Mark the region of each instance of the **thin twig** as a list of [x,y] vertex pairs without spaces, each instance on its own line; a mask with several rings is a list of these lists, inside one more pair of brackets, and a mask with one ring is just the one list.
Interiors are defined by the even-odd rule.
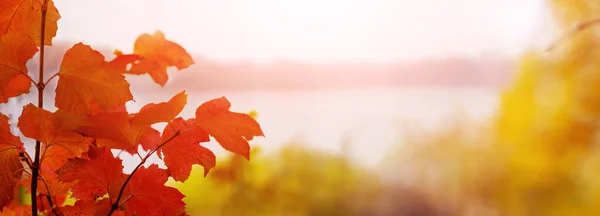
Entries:
[[151,155],[157,151],[162,147],[180,135],[180,131],[178,130],[175,134],[168,139],[166,140],[148,153],[134,169],[130,175],[128,176],[123,185],[122,185],[116,200],[115,203],[112,204],[110,212],[109,211],[108,216],[112,215],[112,213],[120,207],[119,203],[125,189],[128,183],[136,172],[146,161]]
[[58,216],[60,215],[57,210],[52,199],[51,192],[49,188],[46,180],[41,176],[40,177],[40,178],[46,189],[48,193],[47,195],[46,193],[46,197],[48,201],[51,208],[51,210],[53,213],[53,214]]
[[138,153],[140,152],[136,152],[136,154],[142,161],[143,159],[143,157]]
[[[48,0],[44,0],[41,10],[41,29],[40,40],[39,73],[39,81],[37,86],[38,92],[38,107],[43,108],[43,89],[44,61],[44,52],[45,44],[44,46],[45,36],[45,29]],[[41,142],[38,140],[36,140],[34,160],[31,168],[32,172],[31,189],[32,216],[38,216],[37,201],[37,179],[39,178],[40,158],[40,154]]]
[[550,51],[554,50],[557,46],[565,40],[582,31],[600,24],[600,17],[598,17],[582,22],[580,22],[576,23],[574,27],[561,37],[547,47],[546,51]]
[[31,170],[32,164],[32,160],[28,153],[24,151],[23,151],[19,153],[19,156],[23,158],[21,159],[26,162],[26,163],[29,167]]
[[30,176],[31,176],[31,173],[26,170],[25,168],[20,168],[22,169],[19,169],[12,174],[16,174],[21,171],[22,171],[26,174]]
[[124,152],[124,150],[120,150],[118,154],[117,152],[117,155],[114,157],[119,157],[122,152]]
[[[23,151],[19,153],[19,156],[23,162],[24,160],[25,162],[26,163],[28,168],[31,169],[32,165],[32,162],[30,157],[27,152]],[[23,168],[19,169],[26,173],[30,175],[28,176],[31,176],[31,173],[26,170],[24,166]]]

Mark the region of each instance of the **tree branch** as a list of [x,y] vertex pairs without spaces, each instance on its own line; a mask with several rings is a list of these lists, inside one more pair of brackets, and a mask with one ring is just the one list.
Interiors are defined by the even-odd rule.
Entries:
[[547,47],[546,51],[550,51],[554,50],[557,46],[565,40],[582,31],[586,30],[599,24],[600,24],[600,17],[599,17],[581,22],[576,23],[574,27],[561,37]]
[[148,153],[134,169],[130,175],[127,178],[121,188],[117,197],[116,201],[112,204],[110,212],[109,211],[108,216],[112,215],[113,212],[117,210],[120,206],[119,202],[122,197],[124,191],[126,187],[126,186],[138,169],[142,166],[151,155],[157,151],[162,147],[180,135],[180,131],[178,130],[175,134],[168,139],[166,140]]

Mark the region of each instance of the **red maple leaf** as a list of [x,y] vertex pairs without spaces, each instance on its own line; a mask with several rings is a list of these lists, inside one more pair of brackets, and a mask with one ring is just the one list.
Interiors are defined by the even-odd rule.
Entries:
[[183,91],[172,97],[169,101],[156,104],[153,103],[143,106],[137,114],[134,114],[130,120],[131,124],[138,125],[149,125],[160,122],[169,122],[179,114],[183,109],[187,103],[187,94]]
[[6,103],[9,98],[30,92],[31,83],[27,74],[26,62],[31,59],[38,50],[33,41],[24,34],[20,34],[15,32],[10,32],[6,34],[0,35],[0,60],[0,103]]
[[31,210],[32,210],[30,205],[22,205],[17,202],[13,202],[1,209],[0,210],[0,215],[5,216],[31,216]]
[[161,141],[165,142],[178,132],[181,134],[171,140],[160,149],[159,153],[162,153],[164,162],[170,172],[170,175],[177,181],[185,181],[189,176],[193,165],[198,164],[204,167],[205,175],[208,173],[211,168],[215,167],[216,161],[214,153],[208,149],[200,145],[200,142],[205,142],[209,141],[209,136],[203,129],[197,126],[194,119],[187,120],[187,121],[181,118],[177,118],[167,125],[164,130]]
[[[171,41],[167,40],[162,32],[156,31],[153,35],[147,34],[140,35],[134,45],[134,49],[133,54],[123,55],[120,51],[116,51],[117,58],[110,62],[111,66],[118,69],[123,73],[140,75],[148,73],[157,84],[164,86],[168,80],[167,68],[173,66],[177,67],[180,70],[184,69],[195,63],[192,58],[183,47]],[[126,69],[128,64],[133,64],[129,70]]]
[[105,110],[114,109],[133,99],[133,97],[129,89],[130,85],[122,74],[110,68],[104,60],[104,56],[100,53],[94,50],[89,46],[82,43],[77,43],[65,53],[58,74],[59,78],[56,90],[55,106],[67,112],[80,115],[89,115],[92,111],[92,102],[97,104],[101,108]]
[[[2,6],[2,10],[0,10],[0,36],[6,33],[13,32],[21,32],[27,34],[23,37],[32,39],[35,46],[41,46],[41,34],[40,23],[42,23],[42,2],[35,0],[2,0],[0,3]],[[52,0],[47,0],[47,7],[45,27],[44,42],[45,45],[52,45],[52,40],[55,36],[58,29],[57,22],[61,17]]]
[[136,114],[131,115],[124,110],[117,110],[109,112],[100,112],[88,117],[83,125],[76,129],[79,132],[88,136],[97,137],[97,145],[117,149],[123,149],[130,153],[136,153],[140,138],[143,136],[145,130],[153,124],[161,122],[168,122],[177,116],[185,106],[187,101],[187,96],[185,92],[181,92],[166,102],[155,104],[149,104],[145,106]]
[[144,130],[141,134],[139,139],[138,142],[142,147],[143,150],[149,151],[155,149],[160,143],[161,139],[161,135],[159,131],[151,127],[148,127],[144,129]]
[[24,109],[19,119],[18,126],[24,136],[41,141],[42,145],[40,158],[41,164],[46,166],[50,169],[55,170],[61,167],[69,158],[82,157],[82,154],[86,152],[91,144],[92,139],[83,136],[67,128],[62,124],[63,120],[56,114],[30,104],[28,104]]
[[116,183],[120,182],[125,176],[123,172],[122,160],[114,157],[110,150],[108,148],[100,147],[102,148],[91,147],[88,153],[89,160],[83,159],[72,159],[57,171],[58,177],[62,182],[75,182],[72,188],[72,197],[82,200],[95,200],[99,197],[102,197],[115,187]]
[[196,121],[197,125],[204,129],[210,136],[214,137],[219,144],[226,150],[239,154],[249,159],[250,149],[248,142],[256,136],[264,136],[263,132],[259,124],[252,117],[247,114],[228,111],[232,104],[224,97],[221,97],[204,103],[197,108],[196,113]]
[[165,184],[169,176],[168,171],[161,169],[155,163],[146,168],[142,167],[135,173],[127,185],[122,196],[121,202],[118,204],[127,215],[145,215],[149,216],[170,215],[177,216],[182,215],[186,215],[185,208],[185,204],[182,200],[185,196],[176,189],[171,187],[165,186]]

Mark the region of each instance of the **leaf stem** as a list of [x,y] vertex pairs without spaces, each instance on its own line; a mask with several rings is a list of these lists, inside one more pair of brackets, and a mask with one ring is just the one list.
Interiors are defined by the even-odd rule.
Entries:
[[[38,91],[38,107],[43,108],[43,97],[44,83],[43,79],[44,71],[44,51],[45,31],[47,8],[48,0],[44,0],[41,10],[41,28],[40,41],[39,80],[37,87]],[[31,196],[32,212],[32,216],[38,216],[37,201],[37,189],[38,185],[37,179],[39,178],[40,158],[40,154],[41,142],[36,139],[34,160],[31,169],[32,173],[31,188]]]
[[46,81],[45,83],[44,81],[43,88],[45,88],[51,80],[58,76],[58,72],[54,74],[47,80]]
[[33,85],[37,86],[37,83],[26,73],[22,71],[21,72],[22,74],[26,76]]
[[117,197],[116,201],[112,204],[110,212],[109,211],[108,216],[112,215],[112,213],[118,209],[120,205],[119,203],[125,189],[128,183],[136,172],[147,160],[151,155],[157,151],[162,147],[180,135],[180,131],[178,130],[175,134],[168,139],[163,142],[154,149],[149,152],[134,169],[130,175],[127,178],[121,188]]
[[143,159],[143,157],[138,153],[140,152],[136,152],[136,154],[142,161]]

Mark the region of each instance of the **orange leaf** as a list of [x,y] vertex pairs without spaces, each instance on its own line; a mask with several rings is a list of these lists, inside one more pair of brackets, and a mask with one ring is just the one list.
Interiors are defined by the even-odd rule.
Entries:
[[29,93],[31,85],[31,81],[30,80],[26,75],[20,74],[16,76],[15,76],[9,81],[4,90],[4,95],[0,96],[0,100],[7,102],[8,98],[15,97],[20,95]]
[[113,109],[106,109],[108,110],[103,109],[97,104],[93,102],[90,103],[91,107],[91,115],[93,115],[102,113],[106,113],[123,112],[127,112],[127,110],[125,104],[119,105]]
[[8,33],[0,36],[0,103],[4,103],[8,101],[8,98],[18,96],[29,92],[31,84],[27,75],[27,70],[26,65],[27,61],[33,57],[38,50],[33,41],[24,35],[13,32]]
[[180,113],[185,105],[187,98],[186,92],[181,92],[167,102],[156,104],[149,104],[143,107],[138,114],[130,115],[125,111],[117,111],[98,113],[88,117],[84,126],[78,128],[77,131],[89,136],[100,138],[97,142],[99,146],[105,146],[111,148],[122,149],[135,154],[140,139],[144,133],[145,129],[158,122],[168,122]]
[[19,153],[24,151],[23,144],[19,138],[11,134],[10,130],[10,126],[8,122],[9,118],[1,113],[0,116],[0,211],[13,200],[13,192],[18,180],[20,179],[24,168],[19,158]]
[[68,158],[82,157],[83,153],[87,152],[92,140],[70,130],[64,130],[60,120],[56,114],[30,104],[24,108],[19,120],[18,126],[24,136],[40,141],[42,144],[40,160],[43,165],[55,170],[59,168],[66,162]]
[[106,194],[112,190],[118,190],[118,188],[114,188],[116,182],[121,182],[125,175],[122,171],[123,168],[121,159],[115,158],[108,148],[101,148],[91,147],[88,153],[89,160],[81,159],[72,159],[57,171],[59,179],[64,182],[75,182],[72,188],[72,197],[84,200],[93,200]]
[[132,117],[130,121],[132,124],[143,125],[148,125],[160,122],[169,122],[174,118],[182,111],[185,106],[187,102],[187,95],[184,90],[176,95],[167,102],[155,104],[154,103],[148,104],[141,108],[138,114],[136,114]]
[[14,202],[6,206],[2,209],[0,209],[0,215],[5,216],[31,216],[31,209],[32,211],[31,205],[22,205],[17,202]]
[[203,166],[205,171],[205,176],[211,168],[215,167],[216,159],[214,153],[208,149],[200,145],[200,142],[205,142],[209,141],[209,135],[201,128],[196,126],[194,119],[186,120],[178,117],[166,126],[163,133],[161,142],[163,143],[175,135],[178,130],[181,134],[166,144],[159,150],[164,156],[164,162],[170,172],[170,175],[177,181],[185,181],[189,176],[193,165],[198,164]]
[[[41,34],[40,24],[42,23],[42,5],[44,1],[36,0],[0,0],[0,5],[2,5],[2,10],[0,10],[0,35],[1,35],[11,32],[22,32],[27,34],[26,38],[32,38],[38,48],[41,44],[40,38]],[[47,8],[45,29],[44,42],[45,45],[52,45],[52,40],[55,36],[58,29],[57,22],[61,17],[52,0],[47,0]]]
[[123,204],[128,215],[142,215],[149,216],[172,215],[186,215],[185,210],[185,204],[182,200],[185,196],[175,188],[164,186],[169,176],[167,170],[159,169],[158,165],[154,164],[146,168],[142,167],[135,173],[126,187],[123,197],[127,197]]
[[123,75],[109,68],[104,60],[104,56],[87,45],[78,43],[68,50],[65,54],[58,73],[59,79],[56,90],[56,97],[55,104],[58,108],[74,114],[83,115],[91,114],[92,110],[92,102],[97,104],[101,108],[105,110],[114,109],[133,99],[128,83]]
[[[118,56],[110,63],[115,67],[120,69],[123,73],[134,74],[144,74],[149,73],[155,82],[163,86],[165,85],[168,80],[167,67],[175,66],[180,70],[184,69],[196,63],[183,47],[171,41],[167,40],[162,32],[156,31],[153,35],[145,34],[140,35],[135,42],[133,54],[125,55],[119,52],[114,53]],[[132,64],[131,70],[126,70],[127,64]]]
[[87,123],[75,130],[87,136],[95,137],[97,140],[97,145],[108,147],[114,149],[121,149],[133,154],[137,151],[137,141],[146,126],[144,125],[131,125],[129,121],[129,114],[126,112],[114,112],[110,113],[100,113],[89,117],[84,121]]
[[231,104],[224,96],[204,103],[197,108],[196,113],[196,123],[202,128],[211,136],[215,138],[218,143],[226,150],[239,154],[249,159],[250,148],[248,141],[253,139],[256,136],[264,136],[263,132],[260,126],[252,117],[247,114],[241,113],[237,113],[229,111]]

